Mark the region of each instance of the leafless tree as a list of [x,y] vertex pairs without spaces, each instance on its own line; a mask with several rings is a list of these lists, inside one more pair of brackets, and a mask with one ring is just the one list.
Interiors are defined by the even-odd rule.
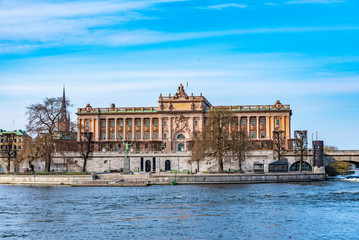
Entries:
[[[41,138],[41,148],[44,152],[45,160],[45,171],[48,172],[50,171],[52,159],[52,154],[55,148],[55,139],[54,134],[57,129],[59,118],[62,108],[62,98],[58,97],[59,98],[45,98],[43,103],[32,104],[27,107],[27,111],[26,113],[28,121],[26,128],[29,133],[37,136]],[[67,105],[69,102],[67,99]]]
[[300,159],[299,168],[299,172],[302,172],[302,166],[305,155],[306,157],[307,151],[308,142],[307,139],[307,130],[298,130],[294,131],[294,136],[295,140],[293,144],[294,144],[294,149],[295,153],[299,155]]
[[84,160],[83,168],[82,171],[85,172],[86,172],[86,170],[87,162],[94,150],[94,143],[93,138],[94,134],[87,128],[85,128],[82,132],[81,130],[80,145],[80,149],[81,155]]
[[[15,159],[17,151],[18,150],[14,149],[15,137],[16,137],[15,133],[14,133],[8,132],[10,133],[2,133],[3,141],[3,148],[1,152],[3,156],[5,156],[7,160],[7,172],[10,172],[10,169],[11,159]],[[14,171],[15,169],[15,162],[14,164]]]
[[243,171],[242,170],[242,164],[245,160],[245,158],[249,150],[249,144],[250,142],[246,132],[240,129],[232,130],[230,142],[230,150],[233,156],[238,162],[239,172]]
[[194,133],[191,149],[191,161],[190,159],[191,164],[194,162],[196,162],[197,168],[196,168],[199,173],[200,169],[200,162],[205,160],[206,155],[205,146],[203,138],[203,134],[197,133],[195,135]]
[[277,158],[277,160],[280,160],[286,151],[285,148],[286,140],[284,135],[284,131],[278,130],[277,131],[273,131],[273,150]]
[[229,135],[228,131],[230,119],[232,119],[231,113],[227,111],[219,109],[215,109],[210,111],[209,117],[206,126],[204,126],[203,135],[203,141],[204,145],[203,149],[206,151],[206,155],[217,160],[218,164],[218,171],[223,173],[223,158],[230,152]]

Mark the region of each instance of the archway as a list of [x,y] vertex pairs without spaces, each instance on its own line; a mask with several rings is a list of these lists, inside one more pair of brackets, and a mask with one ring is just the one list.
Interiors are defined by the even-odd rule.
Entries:
[[[312,171],[312,166],[308,163],[304,161],[302,163],[302,171]],[[299,171],[300,163],[300,161],[296,161],[298,162],[293,163],[290,168],[289,171]]]
[[330,163],[326,168],[325,166],[325,172],[330,176],[343,175],[347,175],[351,174],[359,167],[357,162],[343,161],[336,161],[338,162],[334,162]]
[[145,165],[145,172],[151,172],[151,161],[150,160],[146,160]]
[[171,161],[170,160],[166,160],[165,163],[165,171],[170,171],[171,169]]

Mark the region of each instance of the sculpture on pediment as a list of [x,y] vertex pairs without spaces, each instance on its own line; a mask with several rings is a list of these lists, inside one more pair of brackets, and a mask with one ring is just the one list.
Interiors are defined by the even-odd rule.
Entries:
[[278,100],[276,102],[272,107],[275,109],[279,109],[283,108],[283,107],[282,103]]
[[161,102],[160,107],[161,111],[163,111],[165,107],[166,106],[162,103]]
[[184,88],[182,84],[180,84],[180,87],[179,85],[178,90],[174,96],[173,99],[178,99],[182,98],[187,99],[189,98],[185,91],[184,92]]
[[175,119],[174,127],[175,125],[175,131],[186,130],[189,132],[190,128],[189,127],[188,119],[182,114],[180,116],[175,118],[174,121]]
[[92,106],[89,104],[87,104],[85,108],[85,111],[89,112],[93,110]]

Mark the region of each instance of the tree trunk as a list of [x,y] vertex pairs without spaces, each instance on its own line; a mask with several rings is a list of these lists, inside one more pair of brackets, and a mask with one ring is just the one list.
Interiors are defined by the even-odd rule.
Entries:
[[84,163],[82,171],[85,172],[86,172],[87,158],[86,156],[84,159]]
[[219,157],[218,160],[218,171],[222,173],[223,171],[223,157]]
[[7,172],[10,172],[10,168],[11,158],[12,157],[8,156],[7,163]]

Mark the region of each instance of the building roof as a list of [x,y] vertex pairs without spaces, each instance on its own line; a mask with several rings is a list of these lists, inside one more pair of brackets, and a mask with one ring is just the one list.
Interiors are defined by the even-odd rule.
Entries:
[[22,129],[11,131],[7,131],[3,129],[0,129],[0,136],[4,134],[9,134],[13,133],[17,136],[20,136],[27,135],[25,131],[21,130]]

